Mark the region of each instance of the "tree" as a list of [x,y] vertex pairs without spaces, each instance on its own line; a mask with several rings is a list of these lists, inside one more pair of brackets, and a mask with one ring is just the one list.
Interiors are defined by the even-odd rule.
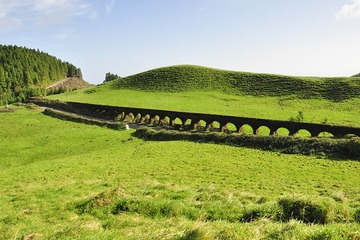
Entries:
[[116,74],[113,74],[109,72],[107,74],[106,72],[105,79],[103,82],[104,83],[106,82],[113,81],[113,80],[121,78],[121,77]]
[[[36,93],[45,93],[45,87],[66,77],[82,77],[81,70],[68,62],[64,62],[57,58],[41,51],[30,49],[24,47],[0,45],[0,86],[1,102],[10,102],[18,100],[24,100]],[[36,89],[40,87],[41,91],[36,90],[36,92],[30,89]]]

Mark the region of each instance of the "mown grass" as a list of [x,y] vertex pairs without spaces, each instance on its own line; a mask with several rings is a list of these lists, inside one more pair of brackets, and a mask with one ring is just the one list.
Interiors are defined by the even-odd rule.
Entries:
[[[0,170],[1,185],[0,212],[0,239],[212,239],[356,239],[360,237],[359,228],[360,196],[359,175],[360,161],[338,161],[308,156],[292,155],[221,145],[178,141],[158,142],[148,142],[132,137],[133,131],[121,131],[58,120],[44,115],[38,110],[27,110],[19,108],[14,112],[0,113],[0,147],[1,151]],[[317,208],[318,220],[311,220],[306,209]],[[300,208],[299,214],[292,214]]]

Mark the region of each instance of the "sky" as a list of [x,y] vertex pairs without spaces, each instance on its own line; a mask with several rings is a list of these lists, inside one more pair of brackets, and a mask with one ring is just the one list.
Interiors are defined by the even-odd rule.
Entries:
[[229,70],[290,75],[295,76],[350,76],[360,72],[360,0],[25,0],[0,0],[0,44],[22,46],[33,49],[38,49],[81,68],[85,80],[94,84],[102,83],[106,73],[110,72],[123,77],[155,68],[183,64],[191,64]]

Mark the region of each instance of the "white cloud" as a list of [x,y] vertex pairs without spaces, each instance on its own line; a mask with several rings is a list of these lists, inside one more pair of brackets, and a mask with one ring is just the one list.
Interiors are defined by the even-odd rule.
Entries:
[[21,26],[35,23],[38,26],[45,26],[61,22],[77,16],[90,15],[90,18],[93,14],[92,5],[86,2],[86,0],[26,0],[28,1],[20,0],[0,0],[0,30],[10,29]]
[[347,4],[344,5],[341,10],[337,12],[335,16],[338,21],[346,20],[349,19],[360,18],[360,0],[352,0],[351,3]]

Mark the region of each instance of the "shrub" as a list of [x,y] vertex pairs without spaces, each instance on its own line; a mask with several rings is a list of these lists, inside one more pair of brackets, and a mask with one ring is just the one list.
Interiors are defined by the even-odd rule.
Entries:
[[360,137],[354,137],[350,139],[350,140],[346,145],[346,149],[348,152],[349,156],[355,157],[356,158],[360,158]]
[[303,122],[304,120],[304,115],[302,111],[299,111],[297,116],[295,117],[291,117],[290,116],[289,121],[296,122]]
[[292,197],[288,197],[277,200],[281,210],[279,220],[284,221],[288,221],[292,219],[299,220],[305,223],[325,224],[327,220],[327,210],[326,206],[322,203],[299,198],[299,199]]

